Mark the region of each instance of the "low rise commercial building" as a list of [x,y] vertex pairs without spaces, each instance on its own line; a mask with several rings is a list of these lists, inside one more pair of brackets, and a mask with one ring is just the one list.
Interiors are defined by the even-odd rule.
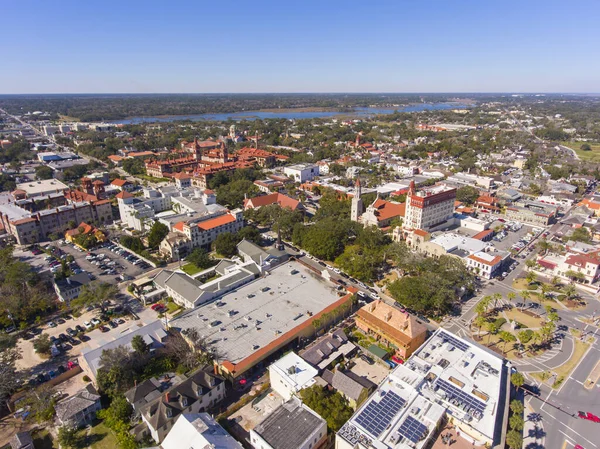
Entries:
[[316,384],[315,378],[318,374],[318,371],[292,351],[287,354],[269,366],[269,377],[271,388],[275,391],[286,401],[303,389],[310,387]]
[[294,345],[297,341],[314,337],[316,321],[317,329],[334,319],[332,311],[338,309],[340,318],[350,310],[351,295],[339,296],[334,284],[321,277],[321,274],[299,262],[292,260],[270,269],[258,279],[247,283],[213,302],[203,304],[171,320],[169,326],[184,333],[187,329],[194,328],[212,344],[221,356],[219,362],[220,373],[232,379],[238,379],[256,366],[274,359],[284,350]]
[[284,174],[292,179],[296,182],[303,183],[307,181],[310,181],[319,175],[319,166],[310,164],[297,164],[285,167],[284,168]]
[[510,395],[509,390],[510,365],[495,353],[475,343],[458,337],[441,328],[403,364],[397,366],[384,380],[377,389],[336,434],[336,449],[368,449],[374,447],[382,449],[423,449],[431,445],[443,423],[447,421],[454,426],[466,444],[492,447],[499,444],[505,427],[504,418]]
[[589,253],[582,253],[574,251],[570,251],[564,255],[560,254],[548,254],[538,258],[537,263],[544,268],[551,271],[553,276],[558,276],[564,279],[577,280],[586,284],[592,284],[596,282],[600,279],[600,252],[596,250]]
[[122,336],[103,345],[85,352],[79,357],[79,365],[88,377],[95,383],[97,372],[100,367],[100,359],[103,351],[116,348],[120,346],[124,346],[132,350],[131,342],[134,336],[140,335],[148,347],[151,354],[155,352],[158,348],[164,347],[167,336],[162,323],[159,319],[140,328],[132,321],[129,327],[122,330]]
[[523,201],[525,202],[515,203],[506,207],[506,217],[510,220],[515,220],[524,223],[539,226],[547,226],[554,223],[556,220],[557,206],[539,202],[531,201]]
[[250,442],[253,448],[258,449],[316,449],[324,446],[327,440],[327,424],[325,420],[295,397],[284,403],[258,425],[250,431]]

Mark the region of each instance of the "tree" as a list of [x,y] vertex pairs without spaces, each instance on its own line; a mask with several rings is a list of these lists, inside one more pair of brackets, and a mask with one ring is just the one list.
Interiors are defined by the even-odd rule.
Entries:
[[543,239],[539,241],[537,245],[538,248],[542,254],[543,255],[545,255],[552,247],[551,243],[546,240],[547,239]]
[[36,167],[35,171],[36,177],[39,180],[45,180],[52,179],[54,174],[54,171],[49,166],[45,166],[44,165]]
[[522,387],[522,386],[525,382],[524,376],[520,373],[516,372],[511,375],[511,383],[518,389]]
[[577,291],[575,286],[571,284],[567,284],[563,289],[563,292],[567,300],[570,300],[577,296]]
[[141,335],[137,335],[132,338],[131,345],[135,352],[139,354],[147,354],[149,350],[149,347],[145,342],[142,336]]
[[516,298],[517,296],[515,292],[509,292],[507,295],[507,299],[512,303]]
[[529,260],[526,260],[525,264],[528,270],[532,270],[536,265],[537,264],[535,260],[531,259],[527,259]]
[[25,398],[25,402],[30,408],[30,416],[39,423],[46,423],[52,421],[55,415],[55,408],[56,400],[52,397],[55,393],[51,386],[43,384],[34,390],[30,390]]
[[581,282],[585,279],[585,275],[583,273],[576,271],[572,270],[568,270],[565,272],[565,276],[569,278],[572,282],[576,281],[580,281]]
[[520,431],[512,430],[510,430],[506,435],[506,444],[512,449],[518,449],[522,448],[523,444],[523,439]]
[[123,160],[122,164],[123,170],[124,170],[131,175],[144,174],[146,173],[145,165],[143,160],[139,158],[130,158]]
[[585,143],[579,146],[582,151],[591,151],[592,149],[592,148],[589,144]]
[[470,186],[464,186],[457,189],[456,194],[456,200],[461,202],[469,206],[474,204],[477,200],[480,195],[478,189],[474,187]]
[[336,432],[351,418],[353,411],[344,397],[338,392],[331,392],[318,385],[315,385],[300,391],[300,396],[304,403],[326,420],[328,427],[332,432]]
[[516,337],[510,332],[506,331],[500,331],[499,336],[501,341],[504,343],[503,348],[503,353],[506,353],[506,345],[507,343],[516,341]]
[[514,414],[510,417],[509,422],[510,428],[517,431],[522,431],[524,425],[524,421],[522,417],[520,415]]
[[529,271],[526,276],[526,278],[525,278],[528,283],[528,284],[532,284],[536,282],[537,278],[537,276],[535,272]]
[[45,333],[41,333],[37,338],[33,340],[33,346],[35,351],[40,354],[49,355],[51,352],[51,348],[52,344],[50,340],[49,335]]
[[209,255],[207,251],[202,248],[196,248],[185,258],[186,262],[191,263],[200,269],[206,269],[212,267],[217,263]]
[[77,429],[70,427],[66,426],[62,426],[58,428],[58,442],[61,447],[65,447],[70,449],[74,449],[78,447],[80,442],[77,433]]
[[2,346],[0,349],[0,406],[5,406],[10,396],[15,390],[19,384],[20,377],[16,369],[16,361],[22,357],[19,349],[12,347],[14,343],[12,341],[8,342],[4,339],[2,339]]
[[510,408],[513,414],[520,415],[522,414],[524,410],[524,406],[522,402],[517,399],[513,399],[510,403]]
[[157,249],[162,241],[166,237],[169,232],[169,228],[165,225],[159,221],[155,221],[148,235],[148,243],[149,247],[153,249]]
[[574,230],[569,238],[570,240],[587,243],[590,243],[592,239],[590,233],[587,228],[583,227],[581,227]]
[[214,242],[214,248],[217,253],[225,257],[232,257],[237,254],[237,248],[236,246],[238,242],[236,236],[230,233],[226,232],[218,235]]
[[94,281],[86,285],[84,285],[77,299],[70,301],[72,305],[79,308],[90,305],[99,306],[104,312],[107,302],[115,298],[118,293],[118,289],[116,285],[106,283],[99,281]]

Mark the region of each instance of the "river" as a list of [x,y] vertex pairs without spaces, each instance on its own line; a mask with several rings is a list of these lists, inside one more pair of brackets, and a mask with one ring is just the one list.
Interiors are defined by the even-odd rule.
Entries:
[[288,119],[290,120],[301,119],[324,118],[338,116],[368,117],[380,114],[390,114],[396,111],[403,112],[417,112],[430,110],[466,109],[468,105],[461,103],[442,103],[428,104],[424,103],[395,108],[383,108],[357,107],[351,112],[321,111],[301,111],[295,112],[287,110],[280,112],[254,111],[247,111],[231,113],[211,113],[191,115],[179,115],[147,117],[134,117],[126,119],[110,121],[107,123],[122,124],[134,124],[156,122],[168,122],[188,120],[193,121],[226,121],[230,119],[237,121],[244,120],[267,119]]

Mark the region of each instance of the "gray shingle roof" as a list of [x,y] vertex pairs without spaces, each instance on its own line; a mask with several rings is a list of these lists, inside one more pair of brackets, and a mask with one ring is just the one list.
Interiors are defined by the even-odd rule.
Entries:
[[56,407],[55,407],[57,418],[62,422],[68,421],[71,417],[93,405],[96,401],[100,399],[100,396],[91,384],[89,384],[73,396],[67,399],[57,403]]
[[294,397],[283,404],[272,413],[254,429],[273,449],[294,449],[302,447],[305,442],[313,437],[315,433],[323,424],[324,420],[317,414],[308,410],[302,404],[298,399]]
[[341,346],[349,340],[343,331],[340,329],[333,332],[330,336],[323,338],[314,345],[299,355],[304,359],[304,360],[316,367],[321,361],[326,359]]

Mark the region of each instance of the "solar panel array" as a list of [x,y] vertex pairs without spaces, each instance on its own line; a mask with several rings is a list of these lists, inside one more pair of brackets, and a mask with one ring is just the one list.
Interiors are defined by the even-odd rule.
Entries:
[[404,437],[408,439],[413,443],[417,443],[425,437],[428,432],[428,428],[423,424],[411,416],[408,416],[404,422],[403,422],[398,430],[399,434]]
[[465,351],[469,348],[468,344],[464,342],[445,332],[441,333],[444,342],[445,341],[450,342],[452,345],[463,351]]
[[468,413],[478,419],[482,416],[486,406],[485,403],[458,388],[452,384],[442,379],[438,379],[435,384],[447,393],[446,399],[447,401],[456,405],[463,409]]
[[407,402],[392,391],[388,391],[385,395],[379,402],[371,401],[356,418],[356,423],[362,426],[368,433],[378,438],[391,422],[394,417],[398,412]]

